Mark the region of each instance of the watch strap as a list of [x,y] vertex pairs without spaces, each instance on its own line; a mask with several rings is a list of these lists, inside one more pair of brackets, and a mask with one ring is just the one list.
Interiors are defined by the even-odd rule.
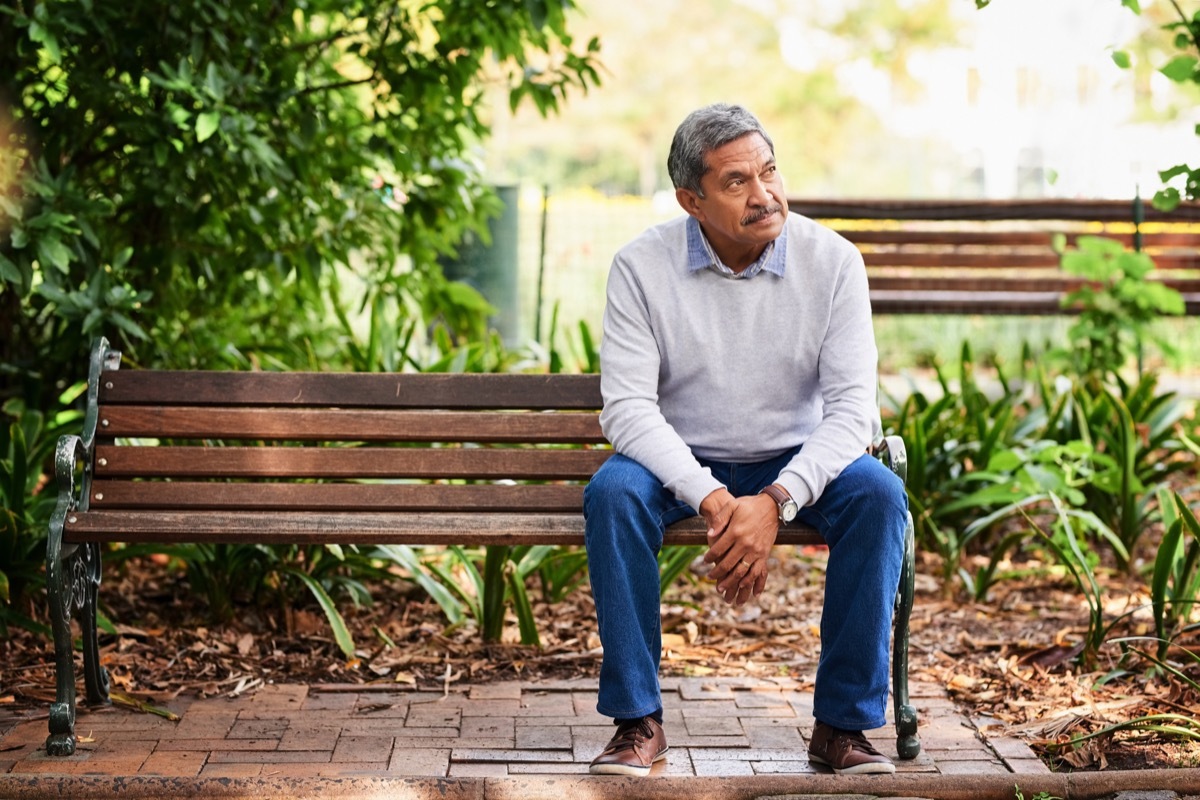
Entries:
[[761,493],[766,494],[774,500],[780,509],[786,503],[793,500],[788,492],[775,484],[769,484],[762,489]]

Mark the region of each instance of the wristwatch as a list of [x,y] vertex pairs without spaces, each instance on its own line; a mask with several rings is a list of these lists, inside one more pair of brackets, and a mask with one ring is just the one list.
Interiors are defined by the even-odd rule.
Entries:
[[799,510],[799,506],[785,489],[775,484],[770,484],[762,489],[760,493],[766,494],[774,500],[778,507],[778,517],[781,523],[786,524],[794,520]]

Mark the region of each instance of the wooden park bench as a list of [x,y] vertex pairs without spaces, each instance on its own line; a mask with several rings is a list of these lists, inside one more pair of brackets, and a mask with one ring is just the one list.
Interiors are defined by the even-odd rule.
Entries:
[[[100,663],[96,621],[102,550],[108,543],[259,543],[370,545],[583,545],[582,486],[612,452],[598,427],[599,375],[535,374],[385,374],[119,370],[121,355],[100,338],[91,356],[83,435],[62,437],[57,447],[56,468],[59,498],[48,533],[47,578],[56,652],[57,696],[51,708],[47,752],[58,756],[74,752],[76,677],[71,618],[78,611],[87,702],[108,703],[108,675]],[[907,680],[908,623],[913,601],[913,530],[910,518],[894,631],[893,678],[898,754],[913,759],[919,752],[916,712],[909,703]],[[672,525],[665,542],[675,545],[707,543],[702,517]],[[823,544],[815,530],[793,525],[780,531],[780,544]],[[905,477],[904,445],[891,436],[880,449],[900,476]]]
[[872,308],[876,314],[1056,315],[1074,313],[1062,305],[1063,295],[1081,286],[1081,280],[1062,272],[1053,239],[1061,233],[1071,247],[1081,234],[1110,237],[1151,256],[1157,269],[1151,277],[1183,293],[1187,315],[1200,315],[1200,204],[1186,204],[1167,214],[1139,201],[1079,200],[939,201],[833,200],[789,199],[789,210],[817,219],[839,231],[861,249],[868,271]]

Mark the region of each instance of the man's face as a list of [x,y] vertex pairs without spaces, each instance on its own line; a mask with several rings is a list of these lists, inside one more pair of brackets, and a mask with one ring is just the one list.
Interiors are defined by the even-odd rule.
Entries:
[[730,268],[740,270],[753,261],[767,244],[780,236],[788,210],[782,178],[777,169],[770,146],[760,134],[752,133],[730,142],[710,152],[707,158],[708,171],[702,179],[703,197],[687,190],[677,190],[677,196],[684,209],[697,218],[715,251]]

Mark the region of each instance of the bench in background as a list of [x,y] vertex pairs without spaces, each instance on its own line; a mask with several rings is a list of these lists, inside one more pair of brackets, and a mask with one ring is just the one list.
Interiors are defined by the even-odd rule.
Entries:
[[789,210],[817,219],[843,234],[861,249],[868,270],[873,311],[877,314],[943,314],[1052,315],[1073,313],[1061,305],[1062,296],[1080,285],[1080,280],[1061,272],[1052,243],[1055,234],[1065,234],[1069,246],[1083,233],[1114,238],[1151,256],[1157,268],[1153,278],[1183,293],[1188,316],[1200,315],[1200,205],[1188,204],[1165,214],[1140,201],[1076,200],[945,201],[827,200],[789,198]]
[[[583,545],[582,493],[584,484],[611,452],[597,421],[601,400],[598,375],[534,374],[382,374],[119,370],[121,356],[101,338],[92,351],[83,435],[61,437],[55,458],[59,497],[47,541],[47,580],[56,652],[57,697],[51,708],[47,751],[55,756],[74,753],[76,675],[70,617],[79,611],[86,698],[92,705],[108,702],[108,675],[100,664],[96,620],[102,549],[107,543],[232,543],[468,545]],[[898,755],[913,759],[919,752],[916,712],[909,703],[907,676],[908,623],[913,601],[914,563],[912,518],[895,617],[892,670]],[[669,528],[666,544],[706,544],[704,520],[696,516]],[[779,544],[824,544],[815,530],[792,524],[779,533]],[[889,436],[881,450],[896,473],[906,477],[903,444]]]

